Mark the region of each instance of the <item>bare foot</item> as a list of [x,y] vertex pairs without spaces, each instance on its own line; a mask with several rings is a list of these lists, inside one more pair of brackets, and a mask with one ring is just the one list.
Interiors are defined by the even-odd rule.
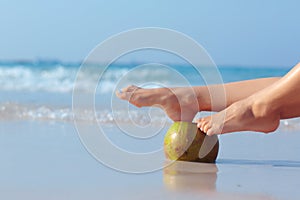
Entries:
[[130,86],[123,89],[119,92],[115,92],[118,98],[129,101],[132,104],[138,107],[153,106],[159,107],[163,109],[170,118],[174,121],[192,121],[194,117],[201,109],[198,102],[195,92],[192,88],[166,88],[146,89],[135,86]]
[[252,100],[254,98],[248,98],[237,102],[233,104],[224,110],[214,115],[207,117],[199,119],[197,124],[198,128],[204,132],[208,135],[220,134],[232,132],[243,131],[251,131],[262,132],[267,133],[275,131],[279,125],[280,115],[273,111],[269,108],[268,104],[262,103],[258,103]]

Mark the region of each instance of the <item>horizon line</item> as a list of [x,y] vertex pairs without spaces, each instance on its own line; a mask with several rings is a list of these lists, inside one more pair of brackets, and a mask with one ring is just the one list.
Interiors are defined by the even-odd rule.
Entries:
[[[59,64],[67,66],[79,66],[85,61],[64,61],[60,59],[0,59],[0,65],[4,65],[6,64],[11,65],[15,64],[20,65],[30,65],[47,64],[52,65]],[[262,67],[267,68],[287,68],[292,67],[287,65],[283,66],[275,65],[266,65],[260,64],[256,65],[244,64],[216,64],[217,67],[233,67],[258,68]],[[120,66],[132,64],[138,65],[143,64],[147,64],[142,61],[132,60],[134,61],[130,61],[118,63],[114,64],[116,65],[120,65]],[[184,63],[176,62],[178,63],[172,62],[162,62],[156,64],[161,64],[183,66],[188,66],[188,64]],[[104,63],[98,62],[100,63],[90,63],[92,64],[96,64],[100,65]],[[149,65],[153,62],[148,62]]]

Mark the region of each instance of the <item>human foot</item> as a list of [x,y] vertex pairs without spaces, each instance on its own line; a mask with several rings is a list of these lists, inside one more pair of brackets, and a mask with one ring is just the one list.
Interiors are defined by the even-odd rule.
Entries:
[[129,86],[116,93],[117,97],[121,99],[129,101],[132,104],[138,107],[154,106],[162,108],[170,118],[174,121],[192,121],[194,117],[201,109],[198,102],[197,95],[193,89],[188,87],[182,88],[166,88],[146,89],[135,86]]
[[243,131],[251,131],[262,132],[267,133],[275,131],[279,125],[280,115],[272,111],[267,104],[262,103],[258,103],[251,100],[251,97],[233,104],[224,110],[214,115],[208,117],[202,118],[197,121],[197,127],[208,135],[220,134],[232,132]]

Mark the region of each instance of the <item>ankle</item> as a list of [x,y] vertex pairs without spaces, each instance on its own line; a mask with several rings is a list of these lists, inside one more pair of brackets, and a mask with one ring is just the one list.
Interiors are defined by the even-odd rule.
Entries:
[[254,117],[259,118],[267,118],[265,117],[271,118],[274,120],[280,120],[280,112],[278,108],[274,103],[269,101],[265,99],[257,98],[252,103],[252,112],[254,116]]
[[268,102],[264,101],[260,99],[253,99],[255,100],[249,102],[251,102],[251,109],[254,117],[257,118],[262,118],[266,117],[270,115],[272,115],[272,110],[269,105]]
[[280,114],[278,111],[270,102],[262,100],[255,100],[251,106],[253,117],[263,123],[265,123],[268,127],[265,129],[261,130],[261,132],[268,133],[273,132],[278,128],[280,120]]
[[197,86],[199,87],[193,87],[198,103],[198,111],[211,111],[211,101],[209,92],[207,88],[208,87]]
[[[154,94],[158,94],[154,99],[158,100],[158,104],[161,106],[165,106],[169,103],[174,103],[174,101],[177,101],[176,96],[173,91],[169,88],[156,88],[158,89],[154,89]],[[165,95],[162,95],[163,94]]]

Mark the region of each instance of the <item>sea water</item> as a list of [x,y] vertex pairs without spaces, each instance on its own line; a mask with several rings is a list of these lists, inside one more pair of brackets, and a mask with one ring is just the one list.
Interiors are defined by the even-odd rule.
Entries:
[[[224,83],[243,80],[266,77],[283,76],[290,68],[270,67],[221,66],[216,68],[218,73],[216,75],[215,70],[210,73],[210,69],[203,67],[201,72],[194,67],[189,65],[168,65],[168,68],[163,66],[143,65],[132,63],[108,66],[102,75],[96,73],[101,69],[105,67],[100,64],[91,66],[81,74],[80,83],[77,83],[78,90],[82,92],[83,97],[87,94],[93,93],[96,101],[96,115],[100,122],[113,122],[114,120],[111,114],[112,106],[119,111],[119,118],[126,120],[127,113],[123,113],[122,105],[121,101],[115,99],[115,91],[128,85],[135,84],[149,88],[154,87],[190,86],[205,85],[210,83]],[[41,62],[1,62],[0,67],[0,119],[5,120],[10,119],[29,120],[73,121],[72,108],[72,94],[77,76],[82,63]],[[89,117],[95,111],[91,110],[85,110],[80,117],[82,121],[92,121],[95,119]],[[132,116],[138,119],[142,119],[143,117],[139,110],[131,108]],[[161,111],[156,118],[165,117]],[[206,77],[201,76],[204,70]],[[147,123],[147,121],[140,123]]]

